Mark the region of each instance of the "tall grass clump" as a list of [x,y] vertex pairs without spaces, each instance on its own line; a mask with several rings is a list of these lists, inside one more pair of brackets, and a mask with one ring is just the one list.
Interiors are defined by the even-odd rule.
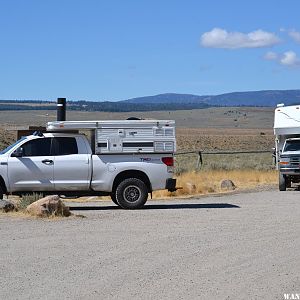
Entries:
[[22,195],[22,196],[18,204],[19,209],[23,210],[26,209],[27,206],[40,199],[43,198],[44,195],[41,193],[29,193]]

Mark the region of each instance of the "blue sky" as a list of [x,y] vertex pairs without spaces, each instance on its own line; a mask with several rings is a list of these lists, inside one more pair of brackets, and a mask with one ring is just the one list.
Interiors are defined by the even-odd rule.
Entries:
[[275,89],[298,89],[300,72],[300,1],[296,0],[277,1],[263,0],[239,1],[163,0],[122,0],[99,1],[87,0],[50,0],[46,1],[36,0],[20,0],[10,1],[0,0],[0,99],[33,99],[54,100],[58,97],[66,97],[71,100],[119,100],[148,95],[171,92],[203,95],[240,91]]

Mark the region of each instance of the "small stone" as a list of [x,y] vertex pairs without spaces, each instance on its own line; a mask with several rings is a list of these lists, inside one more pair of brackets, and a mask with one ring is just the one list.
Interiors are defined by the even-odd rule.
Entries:
[[0,199],[0,209],[5,212],[13,211],[17,209],[16,208],[15,205],[11,202],[6,200]]
[[235,190],[236,188],[235,184],[233,183],[234,182],[228,179],[224,180],[222,180],[221,183],[221,189],[224,190]]

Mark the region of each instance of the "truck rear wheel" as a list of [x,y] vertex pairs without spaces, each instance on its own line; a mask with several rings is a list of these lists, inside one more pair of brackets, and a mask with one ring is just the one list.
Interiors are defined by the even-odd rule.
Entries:
[[116,199],[119,205],[120,206],[125,209],[138,209],[142,207],[143,207],[147,200],[148,196],[148,190],[146,185],[142,180],[135,178],[128,178],[119,183],[119,184],[116,189]]
[[285,176],[283,174],[279,173],[279,190],[282,191],[286,191],[287,185],[287,180]]

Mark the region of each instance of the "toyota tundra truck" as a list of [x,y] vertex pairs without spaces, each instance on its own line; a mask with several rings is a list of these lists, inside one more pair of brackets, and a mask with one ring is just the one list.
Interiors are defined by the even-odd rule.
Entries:
[[[36,132],[31,135],[23,137],[0,153],[0,199],[5,194],[21,195],[25,193],[37,192],[44,194],[55,194],[67,196],[87,196],[93,195],[97,196],[110,195],[113,202],[124,209],[137,209],[142,207],[148,199],[148,194],[156,190],[166,189],[170,191],[176,191],[176,179],[173,179],[174,171],[174,155],[176,147],[175,132],[175,121],[145,120],[128,120],[124,121],[65,121],[48,122],[47,132]],[[82,129],[91,131],[90,141],[85,134],[73,132]]]

